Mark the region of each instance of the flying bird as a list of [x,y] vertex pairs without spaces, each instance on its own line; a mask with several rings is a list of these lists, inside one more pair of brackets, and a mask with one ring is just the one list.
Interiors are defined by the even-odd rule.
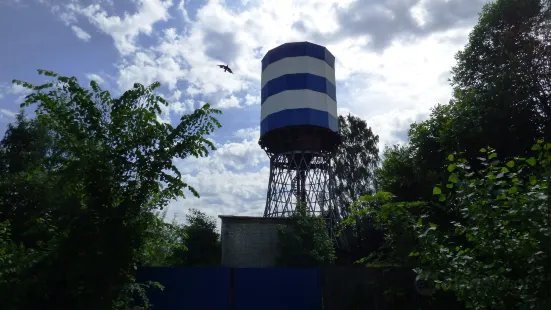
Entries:
[[230,69],[228,65],[217,65],[221,68],[224,69],[224,72],[228,72],[232,74],[233,74],[232,70]]

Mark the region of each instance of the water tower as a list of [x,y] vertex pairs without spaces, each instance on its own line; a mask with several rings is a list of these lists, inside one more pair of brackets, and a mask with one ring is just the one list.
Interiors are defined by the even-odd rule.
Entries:
[[261,91],[261,119],[259,144],[266,152],[270,160],[270,175],[264,217],[287,217],[293,213],[298,203],[303,202],[309,214],[322,215],[333,224],[339,220],[338,209],[335,205],[333,172],[331,166],[331,162],[340,141],[339,137],[335,79],[335,58],[325,47],[307,42],[294,42],[281,45],[269,51],[262,60]]

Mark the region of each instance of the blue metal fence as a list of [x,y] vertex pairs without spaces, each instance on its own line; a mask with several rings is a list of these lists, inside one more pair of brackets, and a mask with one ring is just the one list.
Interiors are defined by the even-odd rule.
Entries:
[[321,275],[320,269],[282,269],[278,268],[252,269],[208,268],[144,268],[139,270],[137,278],[138,282],[155,281],[160,283],[166,288],[162,291],[157,289],[149,289],[148,296],[154,309],[163,310],[175,309],[204,310],[269,310],[274,309],[299,310],[322,310],[322,300]]
[[321,275],[319,269],[235,269],[234,274],[234,310],[256,310],[260,309],[267,310],[279,310],[283,309],[294,310],[322,310],[322,302]]
[[230,268],[182,268],[170,267],[168,268],[143,268],[138,271],[137,282],[154,281],[158,282],[164,286],[164,290],[160,290],[155,288],[148,290],[148,297],[153,305],[153,309],[166,310],[178,309],[201,310],[213,310],[230,309]]

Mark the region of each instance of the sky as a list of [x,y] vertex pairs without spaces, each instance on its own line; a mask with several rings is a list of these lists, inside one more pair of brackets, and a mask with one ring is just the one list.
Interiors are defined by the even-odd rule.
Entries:
[[[158,81],[163,85],[158,92],[171,103],[161,114],[161,119],[176,125],[181,116],[206,103],[224,111],[219,119],[223,126],[211,136],[218,149],[206,158],[189,158],[174,161],[183,175],[184,181],[193,186],[202,197],[198,199],[189,194],[169,205],[167,217],[181,219],[189,208],[196,208],[210,215],[246,215],[261,216],[264,211],[269,172],[268,158],[259,146],[261,58],[271,49],[286,42],[307,41],[325,46],[336,57],[337,101],[339,114],[352,114],[365,120],[379,138],[379,147],[407,142],[407,132],[411,123],[427,119],[433,106],[447,103],[451,96],[450,71],[455,62],[454,55],[464,47],[485,0],[160,0],[0,0],[0,127],[2,137],[8,123],[12,122],[26,93],[24,89],[10,83],[14,79],[37,83],[44,81],[35,70],[44,68],[66,76],[76,76],[83,85],[94,80],[114,94],[120,94],[136,83],[149,84]],[[227,64],[233,69],[234,75],[223,72],[217,64]]]

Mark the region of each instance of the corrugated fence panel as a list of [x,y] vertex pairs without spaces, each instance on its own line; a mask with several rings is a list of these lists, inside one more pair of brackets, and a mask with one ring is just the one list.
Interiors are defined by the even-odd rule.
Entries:
[[381,301],[379,300],[380,290],[377,286],[382,280],[382,275],[379,269],[373,268],[328,267],[323,269],[323,293],[324,310],[351,310],[362,309],[379,310]]
[[148,291],[148,296],[155,310],[167,310],[171,309],[188,310],[222,310],[229,309],[230,291],[230,268],[198,268],[168,267],[166,268],[143,268],[138,270],[137,281],[141,283],[148,281],[155,281],[160,283],[165,287],[163,291],[155,288]]
[[321,274],[319,269],[269,268],[271,269],[234,269],[234,310],[296,310],[322,310],[322,299]]

